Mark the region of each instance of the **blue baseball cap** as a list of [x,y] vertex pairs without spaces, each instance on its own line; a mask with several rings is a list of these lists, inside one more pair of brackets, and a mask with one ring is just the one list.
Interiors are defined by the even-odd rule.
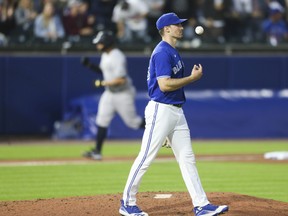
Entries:
[[167,13],[165,14],[164,14],[160,17],[158,19],[156,23],[156,26],[158,30],[159,30],[165,27],[166,26],[178,24],[186,21],[188,19],[181,19],[174,13]]

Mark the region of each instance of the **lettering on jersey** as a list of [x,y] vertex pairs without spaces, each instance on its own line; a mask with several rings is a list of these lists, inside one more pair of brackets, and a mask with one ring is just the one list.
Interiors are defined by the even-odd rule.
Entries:
[[176,74],[181,70],[183,66],[181,62],[181,60],[179,60],[177,64],[172,68],[174,74]]
[[150,80],[150,67],[148,67],[147,76],[147,81]]

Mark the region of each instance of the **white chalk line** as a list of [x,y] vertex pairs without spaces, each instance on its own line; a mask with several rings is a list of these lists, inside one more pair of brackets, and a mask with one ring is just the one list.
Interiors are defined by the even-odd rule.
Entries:
[[[1,162],[0,160],[0,167],[5,167],[28,166],[50,166],[69,165],[79,165],[96,164],[106,163],[104,164],[110,163],[121,162],[125,162],[130,161],[126,159],[120,160],[106,160],[106,162],[105,159],[101,161],[93,160],[72,160],[62,161],[64,160],[59,161],[55,160],[56,161],[5,161]],[[174,158],[164,158],[166,159],[161,158],[160,159],[156,159],[155,162],[169,162],[175,160]]]
[[[70,165],[78,165],[95,164],[99,164],[104,163],[106,164],[118,162],[118,163],[125,162],[133,161],[133,159],[121,158],[117,159],[105,158],[101,161],[93,160],[76,160],[78,159],[72,160],[46,160],[40,161],[42,160],[34,161],[0,161],[0,167],[15,166],[13,167],[20,166],[49,166]],[[216,155],[211,156],[207,155],[208,156],[196,156],[196,161],[231,161],[229,162],[238,161],[253,161],[258,158],[259,160],[259,155],[258,157],[254,155],[246,155],[220,156],[221,155],[215,156]],[[172,162],[177,160],[173,157],[169,157],[161,158],[155,158],[155,162],[162,163]]]

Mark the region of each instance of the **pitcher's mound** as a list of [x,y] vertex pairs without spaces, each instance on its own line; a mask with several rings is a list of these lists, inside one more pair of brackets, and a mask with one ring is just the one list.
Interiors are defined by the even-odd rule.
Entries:
[[[119,215],[118,211],[120,204],[121,194],[117,194],[113,195],[101,195],[85,197],[58,198],[56,199],[43,199],[27,201],[4,201],[0,202],[0,215],[7,216],[115,216]],[[218,205],[224,204],[229,206],[229,211],[224,215],[235,216],[276,216],[274,215],[288,216],[288,203],[272,200],[259,198],[232,193],[218,193],[207,193],[208,196],[211,203]],[[138,205],[151,216],[180,216],[188,215],[193,216],[191,200],[187,192],[146,192],[138,194]]]

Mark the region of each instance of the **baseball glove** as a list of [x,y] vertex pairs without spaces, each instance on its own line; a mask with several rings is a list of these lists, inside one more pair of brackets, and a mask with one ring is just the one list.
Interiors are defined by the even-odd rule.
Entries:
[[88,68],[94,72],[99,73],[97,74],[102,74],[102,71],[99,66],[92,63],[91,63],[89,58],[84,56],[85,57],[81,57],[80,61],[82,65]]
[[163,141],[162,147],[169,148],[171,148],[171,144],[168,138],[166,136],[164,143]]

